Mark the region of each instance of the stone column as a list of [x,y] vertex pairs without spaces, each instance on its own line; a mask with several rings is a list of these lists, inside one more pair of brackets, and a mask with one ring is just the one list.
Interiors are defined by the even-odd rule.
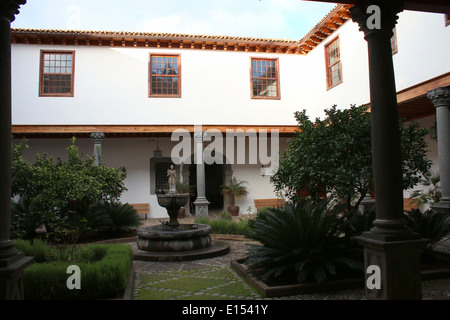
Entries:
[[105,139],[105,134],[102,132],[95,132],[91,133],[91,139],[93,140],[94,144],[94,164],[97,166],[101,163],[102,159],[102,144],[104,137]]
[[[401,155],[399,121],[394,73],[390,40],[393,35],[392,31],[398,19],[397,14],[402,11],[402,2],[398,0],[363,0],[350,9],[353,21],[358,23],[368,45],[369,72],[372,126],[372,150],[374,178],[376,217],[374,228],[355,239],[364,246],[366,270],[371,266],[377,266],[380,271],[381,288],[366,285],[366,297],[370,299],[422,299],[419,257],[421,247],[424,242],[411,233],[407,227],[403,212],[402,168]],[[366,274],[367,278],[373,274]]]
[[[231,167],[231,164],[225,164],[224,175],[224,179],[223,184],[225,185],[229,185],[231,182],[232,181],[233,171]],[[228,193],[225,197],[224,195],[224,209],[225,209],[232,204],[231,197]]]
[[23,253],[17,251],[14,247],[14,242],[10,240],[10,231],[11,213],[10,209],[11,197],[11,85],[11,31],[10,24],[15,18],[15,14],[18,14],[20,5],[25,4],[26,0],[2,0],[0,3],[0,182],[0,288],[0,300],[4,300],[23,299],[23,271],[32,261],[33,257],[24,257]]
[[204,133],[201,131],[195,130],[194,135],[194,141],[196,150],[195,157],[195,161],[197,168],[196,172],[197,176],[197,182],[196,180],[197,188],[197,197],[194,202],[195,210],[195,216],[199,217],[202,216],[208,216],[208,205],[211,203],[206,199],[205,192],[205,166],[203,156],[204,150],[203,141],[203,137]]
[[[182,162],[180,165],[180,171],[181,171],[180,176],[180,182],[183,182],[188,184],[189,186],[189,178],[190,174],[189,165],[184,166],[184,165]],[[184,206],[185,210],[185,214],[189,215],[191,214],[190,205],[190,196],[189,199],[186,205]],[[188,192],[190,195],[190,185],[189,188]],[[184,169],[181,170],[181,167],[182,168]]]
[[427,96],[433,103],[436,109],[437,130],[438,144],[439,169],[441,190],[442,196],[440,202],[434,205],[433,209],[446,212],[450,215],[450,114],[449,110],[450,106],[450,87],[440,87],[428,92]]

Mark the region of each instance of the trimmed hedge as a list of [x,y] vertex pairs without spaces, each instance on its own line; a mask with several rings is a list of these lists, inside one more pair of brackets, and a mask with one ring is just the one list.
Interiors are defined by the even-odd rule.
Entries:
[[214,219],[210,219],[207,217],[201,217],[197,219],[196,218],[195,222],[201,224],[207,224],[211,226],[213,234],[227,234],[242,235],[246,235],[249,229],[247,223],[247,221],[243,220],[237,222],[235,221],[224,218]]
[[[24,289],[24,298],[27,300],[52,300],[81,299],[85,300],[92,299],[108,299],[120,297],[123,293],[127,285],[132,268],[133,260],[133,256],[131,248],[124,244],[99,244],[95,245],[86,245],[78,255],[76,260],[71,262],[57,262],[35,263],[25,269],[23,281]],[[81,289],[68,289],[66,282],[73,273],[67,273],[67,268],[71,265],[75,265],[79,267],[81,271],[80,281],[81,285]]]

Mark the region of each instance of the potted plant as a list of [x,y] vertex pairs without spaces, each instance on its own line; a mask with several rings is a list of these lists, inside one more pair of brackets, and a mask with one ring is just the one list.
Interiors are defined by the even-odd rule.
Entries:
[[233,177],[230,183],[230,184],[222,186],[222,194],[229,194],[231,197],[231,206],[227,207],[228,212],[232,214],[232,216],[238,216],[239,214],[239,206],[236,206],[235,202],[237,198],[246,197],[248,193],[247,188],[244,184],[248,183],[246,182],[248,181],[242,181],[238,180],[234,177]]

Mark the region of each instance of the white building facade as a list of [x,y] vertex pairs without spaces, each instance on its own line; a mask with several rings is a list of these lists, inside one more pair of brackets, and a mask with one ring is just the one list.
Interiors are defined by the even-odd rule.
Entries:
[[[84,154],[94,153],[93,133],[102,133],[97,141],[102,147],[102,161],[108,166],[126,168],[127,176],[125,182],[128,190],[121,196],[124,203],[150,203],[150,218],[166,217],[166,210],[157,204],[156,192],[164,183],[164,173],[168,166],[181,158],[185,163],[176,166],[178,179],[196,186],[196,166],[193,162],[195,146],[194,135],[196,128],[224,137],[240,130],[248,134],[244,149],[234,143],[215,150],[217,158],[223,158],[223,163],[208,164],[205,168],[206,197],[212,210],[223,210],[231,200],[220,194],[220,186],[229,182],[232,176],[248,182],[248,196],[237,201],[242,214],[255,211],[254,200],[277,198],[270,182],[271,168],[296,131],[295,111],[306,109],[311,118],[323,117],[323,111],[335,104],[340,108],[370,103],[367,46],[357,25],[350,20],[349,5],[338,5],[301,40],[285,40],[191,35],[109,32],[14,29],[12,36],[12,120],[15,143],[26,137],[30,147],[25,156],[31,160],[36,153],[46,153],[54,157],[64,158],[72,136],[77,137],[77,145]],[[450,29],[444,15],[407,11],[400,14],[392,43],[400,116],[409,119],[417,119],[424,128],[431,128],[435,121],[435,108],[426,97],[427,90],[450,86]],[[178,157],[172,154],[181,141],[173,139],[175,130],[186,132],[191,139],[191,153]],[[430,138],[428,142],[434,171],[439,169],[436,141]],[[206,153],[216,140],[204,142]],[[241,152],[245,152],[245,162],[238,159]],[[263,139],[265,132],[269,132],[267,142]],[[262,160],[270,156],[271,163]]]

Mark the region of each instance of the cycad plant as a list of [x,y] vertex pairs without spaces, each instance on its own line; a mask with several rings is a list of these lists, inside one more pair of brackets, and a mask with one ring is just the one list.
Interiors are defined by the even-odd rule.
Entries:
[[415,209],[404,213],[408,222],[409,227],[415,232],[419,234],[424,238],[430,240],[425,250],[429,250],[430,251],[450,234],[450,216],[444,212],[437,211],[432,209],[430,209],[422,213],[419,209]]
[[140,223],[138,214],[134,207],[127,203],[123,204],[119,202],[113,201],[102,203],[97,203],[96,205],[92,206],[91,210],[97,215],[105,215],[110,218],[111,222],[108,228],[109,231],[113,233],[117,233],[129,231],[132,228],[139,226]]
[[351,243],[348,236],[344,235],[340,227],[342,223],[341,219],[342,207],[331,204],[328,200],[316,204],[310,200],[300,200],[297,204],[287,203],[285,208],[272,208],[261,211],[255,219],[249,221],[250,228],[248,236],[262,244],[250,246],[247,262],[250,271],[263,280],[282,278],[294,276],[299,283],[313,281],[320,283],[335,275],[339,276],[339,272],[345,270],[363,270],[363,258],[361,248],[356,244]]

